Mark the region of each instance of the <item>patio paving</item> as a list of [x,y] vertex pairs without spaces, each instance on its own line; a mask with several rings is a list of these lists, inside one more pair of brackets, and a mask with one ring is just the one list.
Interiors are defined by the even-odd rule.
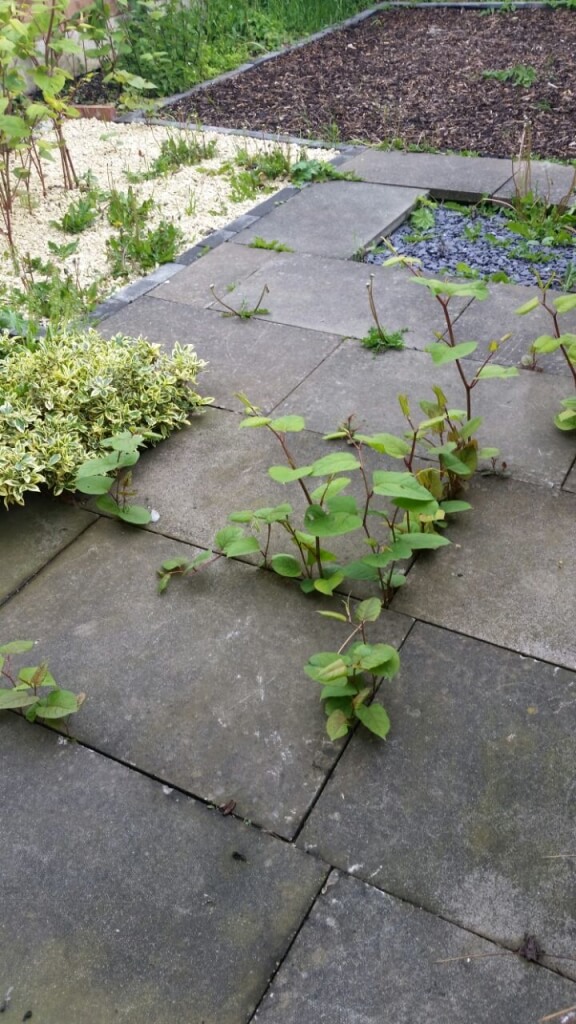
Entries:
[[[156,570],[164,559],[208,549],[230,511],[301,499],[266,476],[269,465],[282,463],[281,451],[267,431],[239,430],[242,391],[267,413],[302,413],[307,429],[289,438],[298,465],[334,450],[321,437],[353,412],[366,431],[403,431],[396,394],[409,393],[413,408],[439,382],[457,408],[463,404],[453,367],[434,367],[424,349],[445,325],[438,305],[399,268],[369,268],[346,257],[379,232],[382,217],[399,215],[419,190],[460,198],[503,190],[512,174],[508,162],[367,150],[342,163],[366,181],[316,184],[228,225],[201,258],[202,245],[108,303],[100,332],[144,334],[160,344],[191,343],[209,364],[198,389],[215,397],[215,407],[141,458],[134,475],[139,501],[159,511],[159,520],[142,531],[42,496],[0,515],[0,639],[35,639],[34,662],[46,659],[58,683],[88,697],[70,724],[75,741],[8,712],[0,713],[0,850],[2,862],[0,1013],[41,1024],[296,1024],[413,1024],[528,1024],[576,1002],[574,856],[576,486],[574,438],[553,428],[553,416],[572,384],[558,358],[511,380],[480,383],[474,394],[484,442],[501,447],[507,478],[477,476],[466,491],[473,508],[449,524],[450,546],[418,561],[368,637],[400,648],[401,670],[377,692],[393,723],[385,744],[360,728],[335,744],[329,743],[317,685],[301,669],[312,652],[339,649],[349,627],[317,613],[342,607],[242,560],[221,559],[193,578],[174,580],[163,597],[156,594]],[[495,285],[487,302],[453,301],[458,339],[488,341],[515,330],[496,360],[515,364],[542,328],[541,313],[518,319],[513,312],[535,289]],[[405,350],[375,357],[357,343],[372,325],[365,284],[372,269],[377,308],[386,329],[409,328]],[[235,308],[256,303],[265,283],[267,313],[249,319],[223,318],[209,285]],[[253,233],[293,242],[293,254],[249,248]],[[402,466],[369,452],[367,470]],[[368,584],[354,582],[353,596],[364,597]],[[464,364],[473,373],[483,348]]]

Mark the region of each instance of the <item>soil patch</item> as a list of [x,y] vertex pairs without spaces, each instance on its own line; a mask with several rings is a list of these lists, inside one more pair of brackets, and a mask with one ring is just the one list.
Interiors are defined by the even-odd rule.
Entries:
[[[532,125],[532,148],[537,156],[576,159],[576,15],[571,9],[530,9],[493,13],[448,8],[431,10],[423,7],[389,10],[288,53],[164,108],[164,113],[179,120],[342,141],[380,142],[393,139],[441,150],[472,150],[486,156],[509,157],[517,150],[525,119]],[[505,71],[520,67],[532,69],[533,84],[526,86],[483,76],[485,71]]]

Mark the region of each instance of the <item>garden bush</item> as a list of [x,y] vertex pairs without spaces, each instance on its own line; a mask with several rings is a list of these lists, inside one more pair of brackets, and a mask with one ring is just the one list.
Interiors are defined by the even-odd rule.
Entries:
[[94,330],[63,327],[32,343],[12,338],[5,331],[0,338],[0,496],[6,506],[24,503],[24,495],[45,486],[57,495],[66,489],[73,489],[73,480],[80,465],[93,455],[102,454],[100,440],[124,431],[141,433],[152,444],[189,422],[189,416],[212,400],[200,397],[194,389],[197,375],[205,364],[190,346],[175,345],[170,355],[145,339],[118,335],[107,341]]

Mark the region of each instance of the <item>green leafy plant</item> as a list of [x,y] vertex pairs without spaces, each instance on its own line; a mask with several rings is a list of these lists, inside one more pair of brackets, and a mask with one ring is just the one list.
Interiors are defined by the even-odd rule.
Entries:
[[[540,280],[539,294],[520,306],[514,311],[519,315],[525,315],[540,307],[544,309],[549,316],[552,324],[552,333],[541,335],[534,341],[531,347],[532,358],[530,365],[534,367],[537,356],[550,354],[556,351],[561,351],[569,369],[575,389],[576,387],[576,334],[562,331],[559,319],[562,315],[576,309],[576,294],[555,295],[553,299],[549,297],[549,283],[545,284]],[[558,429],[568,431],[576,429],[576,397],[569,397],[561,401],[561,411],[555,416],[554,421]]]
[[293,252],[292,248],[277,240],[267,240],[257,235],[249,244],[249,247],[259,249],[263,249],[278,252]]
[[397,649],[384,643],[368,644],[366,634],[366,624],[377,621],[382,610],[380,601],[375,597],[359,603],[352,613],[349,600],[344,602],[345,614],[327,611],[318,613],[352,625],[352,631],[337,652],[320,652],[312,655],[304,669],[307,675],[322,686],[320,698],[324,703],[329,738],[334,741],[347,735],[351,727],[359,721],[370,731],[384,740],[390,729],[390,719],[382,705],[371,702],[382,679],[393,679],[401,665]]
[[407,332],[408,328],[401,328],[395,331],[389,331],[382,328],[371,327],[366,336],[360,339],[361,345],[377,355],[390,349],[402,349],[405,347],[404,340],[404,336]]
[[83,494],[98,495],[96,506],[98,510],[134,525],[147,525],[151,520],[151,513],[147,508],[131,503],[130,499],[136,494],[131,488],[132,484],[131,468],[139,459],[138,448],[153,437],[158,440],[158,435],[149,434],[146,440],[142,434],[133,434],[126,431],[112,437],[100,440],[101,448],[111,449],[110,454],[89,459],[79,467],[74,482],[75,488]]
[[59,222],[53,222],[54,226],[69,234],[78,234],[82,232],[93,225],[98,215],[98,205],[99,195],[96,190],[89,190],[85,195],[81,196],[78,200],[71,202],[64,214]]
[[133,271],[148,271],[159,265],[175,260],[184,237],[182,232],[178,226],[168,221],[161,221],[156,228],[146,229],[148,218],[155,205],[153,199],[149,198],[139,202],[133,189],[131,185],[125,194],[114,189],[110,195],[108,210],[108,219],[110,224],[117,229],[117,234],[106,240],[106,247],[113,277],[124,277]]
[[21,340],[0,336],[0,495],[6,506],[15,503],[23,504],[27,492],[47,487],[57,494],[72,489],[79,467],[90,458],[102,454],[101,440],[125,432],[138,433],[153,441],[188,423],[190,415],[212,401],[198,395],[194,388],[197,376],[204,365],[190,346],[175,345],[171,355],[142,338],[136,339],[118,335],[110,339],[102,338],[95,330],[54,328],[44,337],[36,338],[32,346]]
[[515,86],[525,88],[529,88],[533,85],[537,78],[537,72],[535,68],[531,66],[521,65],[516,65],[508,69],[494,70],[489,69],[482,72],[483,77],[489,79],[493,79],[503,83],[510,82]]
[[451,299],[457,296],[482,301],[490,294],[484,281],[474,280],[464,283],[457,283],[425,277],[421,268],[421,261],[416,259],[395,254],[385,261],[383,266],[403,265],[411,272],[413,283],[421,285],[427,289],[440,305],[446,325],[446,332],[437,334],[437,341],[426,348],[435,365],[443,365],[450,362],[454,363],[464,390],[466,406],[466,419],[472,421],[472,394],[479,382],[488,379],[504,379],[516,376],[518,372],[517,367],[507,367],[493,363],[494,358],[500,347],[511,335],[505,335],[498,341],[490,342],[488,354],[477,369],[470,370],[464,360],[474,353],[478,347],[478,341],[457,342],[454,322],[451,316],[450,305]]
[[215,300],[224,308],[222,315],[226,317],[236,317],[240,319],[250,319],[259,315],[268,315],[270,311],[266,308],[261,306],[262,301],[265,295],[269,293],[269,288],[265,283],[257,301],[253,307],[243,301],[239,307],[235,308],[221,298],[216,294],[214,285],[212,283],[210,290]]
[[[362,580],[374,583],[387,604],[396,588],[404,583],[404,572],[397,569],[397,563],[411,559],[415,550],[439,548],[449,542],[441,533],[450,514],[468,509],[469,505],[455,497],[468,477],[473,474],[480,456],[492,457],[494,449],[480,451],[472,435],[481,421],[465,422],[465,413],[450,409],[440,388],[434,388],[436,401],[419,403],[427,419],[415,424],[405,395],[398,396],[409,427],[404,437],[388,434],[362,435],[348,422],[325,439],[345,441],[351,450],[332,453],[300,467],[286,441],[286,434],[299,433],[306,427],[301,416],[263,417],[244,395],[239,395],[249,415],[240,423],[242,428],[267,428],[279,442],[287,464],[269,467],[269,476],[278,483],[297,486],[304,499],[304,512],[298,513],[290,503],[233,513],[229,517],[230,525],[217,533],[213,546],[228,558],[258,554],[263,567],[298,581],[302,590],[330,595],[346,580]],[[326,544],[353,532],[359,536],[359,558],[343,564]],[[363,452],[367,448],[401,461],[405,468],[399,472],[376,470],[369,476]],[[272,531],[284,533],[294,552],[271,554]],[[196,572],[204,562],[191,566],[179,564],[161,570],[162,590],[167,586],[165,575]],[[360,474],[364,496],[360,500],[347,492],[352,471]],[[416,459],[423,456],[427,461],[425,468],[417,469]]]
[[[86,319],[86,314],[98,303],[102,293],[102,282],[98,278],[86,286],[81,283],[76,273],[52,259],[46,260],[26,255],[19,259],[19,266],[22,288],[11,288],[6,299],[14,308],[22,310],[27,314],[31,327],[36,331],[46,322],[59,325],[80,323]],[[76,250],[69,247],[60,247],[49,243],[49,249],[65,259]],[[77,243],[70,243],[75,247]]]
[[66,719],[79,710],[85,699],[85,693],[77,694],[59,687],[45,663],[31,667],[24,667],[16,671],[13,667],[12,660],[15,655],[26,653],[34,647],[33,641],[13,641],[0,646],[0,677],[10,685],[0,687],[0,711],[11,710],[18,712],[30,722],[34,722],[37,718],[43,721],[50,721]]

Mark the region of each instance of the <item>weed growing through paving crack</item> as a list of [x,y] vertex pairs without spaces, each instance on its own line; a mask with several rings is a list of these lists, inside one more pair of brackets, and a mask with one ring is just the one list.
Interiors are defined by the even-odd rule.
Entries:
[[259,249],[269,250],[277,252],[291,252],[295,251],[291,247],[286,245],[275,239],[273,240],[267,240],[257,235],[249,244],[249,247]]
[[[110,450],[109,454],[89,459],[79,467],[73,486],[83,494],[98,495],[96,502],[98,510],[130,524],[141,526],[148,524],[151,520],[151,512],[145,507],[133,504],[131,500],[136,492],[132,490],[132,477],[131,468],[140,459],[138,450],[145,442],[144,436],[126,431],[100,441],[101,446]],[[151,434],[147,438],[159,440],[160,436]]]
[[[259,315],[268,315],[270,311],[266,308],[261,306],[261,302],[269,291],[267,284],[264,285],[260,295],[255,305],[251,307],[244,299],[238,309],[232,306],[217,295],[214,284],[210,284],[210,290],[215,300],[223,307],[222,314],[225,317],[236,317],[240,319],[250,319]],[[236,285],[232,285],[228,290],[233,290]]]
[[404,349],[404,335],[409,330],[406,328],[402,328],[395,331],[387,331],[382,325],[379,318],[373,295],[373,288],[374,276],[372,273],[366,286],[371,314],[375,322],[375,326],[371,327],[366,336],[360,339],[362,345],[376,354],[383,352],[389,349]]
[[26,667],[16,670],[13,666],[13,657],[27,652],[34,647],[33,641],[14,641],[0,646],[0,679],[10,684],[0,686],[0,710],[15,710],[30,722],[34,722],[37,718],[43,721],[63,720],[78,711],[85,699],[85,693],[75,694],[70,691],[60,688],[44,662],[37,666]]
[[[550,299],[549,292],[550,282],[544,283],[539,280],[539,294],[520,306],[514,311],[519,315],[526,315],[538,308],[543,308],[550,317],[552,328],[552,333],[540,335],[531,345],[531,356],[527,359],[531,368],[535,367],[538,356],[551,354],[556,351],[561,351],[570,371],[576,389],[576,334],[562,331],[559,317],[576,309],[576,294],[556,295]],[[561,410],[553,420],[557,428],[563,431],[576,430],[576,396],[572,396],[561,400]]]
[[[424,277],[420,260],[395,254],[384,262],[383,267],[401,265],[411,271],[413,283],[424,286],[437,301],[441,307],[446,326],[445,331],[436,334],[437,340],[426,348],[435,365],[441,366],[451,362],[455,364],[459,377],[464,389],[466,408],[466,421],[472,421],[472,394],[479,382],[488,379],[503,379],[517,376],[518,370],[514,367],[505,367],[492,362],[500,347],[511,335],[505,335],[498,341],[490,342],[488,354],[478,368],[472,373],[463,361],[478,349],[478,342],[474,341],[457,342],[455,328],[450,309],[450,302],[453,297],[465,297],[481,301],[488,298],[489,290],[483,281],[473,280],[463,284]],[[389,249],[394,252],[393,246],[388,242]]]
[[323,702],[327,720],[326,726],[329,737],[334,741],[345,736],[358,720],[374,734],[385,739],[390,729],[390,721],[384,706],[372,702],[379,684],[384,678],[392,679],[400,668],[400,656],[395,648],[384,643],[371,644],[367,643],[366,626],[379,618],[382,610],[381,602],[375,597],[361,602],[352,610],[350,599],[343,602],[345,614],[323,610],[319,614],[345,623],[352,627],[352,631],[337,652],[320,652],[312,655],[304,669],[307,675],[322,686],[320,698]]

